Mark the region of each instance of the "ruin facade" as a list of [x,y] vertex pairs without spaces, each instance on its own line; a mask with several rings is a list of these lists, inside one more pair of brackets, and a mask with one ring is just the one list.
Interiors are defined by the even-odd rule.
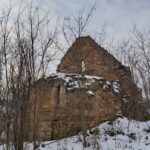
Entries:
[[133,117],[138,112],[132,111],[135,100],[139,101],[141,97],[141,93],[136,85],[132,82],[132,78],[131,73],[129,68],[124,66],[113,56],[95,42],[92,38],[88,37],[81,37],[76,40],[71,47],[66,53],[59,64],[57,69],[58,73],[52,74],[49,77],[41,79],[36,82],[36,85],[32,91],[26,112],[26,116],[25,127],[26,132],[25,135],[27,140],[32,140],[34,135],[37,140],[44,140],[57,139],[68,136],[73,135],[81,131],[84,131],[97,125],[104,121],[113,119],[121,113],[127,116]]

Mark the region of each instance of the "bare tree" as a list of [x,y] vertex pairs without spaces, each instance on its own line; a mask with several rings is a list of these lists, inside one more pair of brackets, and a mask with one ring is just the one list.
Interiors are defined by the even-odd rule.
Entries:
[[[46,75],[49,63],[52,59],[52,53],[51,48],[53,44],[56,34],[56,29],[50,30],[50,19],[48,18],[48,14],[41,16],[39,12],[38,8],[35,8],[31,5],[30,7],[25,9],[23,7],[19,12],[12,23],[11,17],[12,7],[7,10],[3,12],[2,20],[0,23],[0,37],[1,41],[0,45],[1,49],[1,58],[4,58],[0,60],[1,68],[1,75],[3,72],[2,80],[4,81],[1,85],[2,87],[0,92],[3,93],[2,98],[6,104],[2,105],[5,106],[4,121],[4,130],[6,134],[6,141],[7,149],[9,149],[10,141],[14,141],[14,145],[16,150],[22,150],[25,139],[24,139],[25,113],[30,96],[31,88],[34,84],[34,91],[36,94],[36,81],[40,78]],[[33,134],[34,144],[34,150],[36,145],[36,126],[37,122],[36,109],[36,95],[34,98],[34,130]],[[27,16],[23,15],[27,13]]]
[[134,25],[130,31],[128,37],[119,43],[118,42],[118,46],[114,46],[114,48],[113,52],[115,52],[115,56],[124,64],[130,67],[131,73],[133,78],[133,82],[139,86],[143,91],[143,96],[147,103],[147,110],[149,109],[150,105],[150,52],[149,54],[150,48],[150,32],[145,30],[141,31],[137,29],[136,25]]
[[64,40],[67,44],[68,46],[67,48],[71,46],[72,42],[73,42],[78,38],[82,36],[88,35],[87,29],[90,22],[93,16],[94,12],[96,9],[96,3],[95,3],[88,12],[89,13],[84,13],[83,11],[79,10],[74,17],[65,17],[64,20],[63,25],[61,27]]

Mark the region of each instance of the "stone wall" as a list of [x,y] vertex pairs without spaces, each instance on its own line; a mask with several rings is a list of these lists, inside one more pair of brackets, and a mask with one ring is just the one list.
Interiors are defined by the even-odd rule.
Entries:
[[[130,103],[128,104],[135,103],[131,105],[136,105],[136,102],[141,101],[142,97],[141,91],[139,89],[133,82],[131,74],[129,67],[126,67],[122,65],[119,61],[106,50],[97,44],[92,38],[88,37],[81,37],[76,40],[71,47],[66,53],[64,57],[62,58],[61,62],[58,66],[57,71],[63,72],[66,73],[81,73],[81,72],[86,74],[91,75],[103,76],[105,79],[110,80],[119,80],[122,84],[122,89],[127,96],[130,97]],[[124,109],[124,113],[126,116],[130,116],[129,111],[130,110],[132,106],[129,105],[124,107],[128,107],[128,109]],[[82,72],[82,64],[83,60],[85,64],[85,70],[86,71]]]
[[[86,87],[70,88],[63,79],[58,78],[54,79],[45,79],[38,81],[36,85],[36,89],[37,89],[35,94],[33,92],[29,102],[29,106],[26,113],[27,114],[25,127],[26,131],[26,140],[33,140],[34,128],[34,109],[36,104],[36,117],[35,124],[36,130],[36,136],[37,140],[43,140],[56,139],[67,136],[76,134],[77,132],[93,127],[106,120],[110,120],[116,117],[116,113],[120,110],[121,104],[120,98],[118,94],[109,89],[104,88],[104,79],[100,80],[102,81],[97,80],[89,79],[82,77],[80,79],[83,83],[83,85],[87,85]],[[79,80],[75,79],[73,80],[79,82]],[[36,94],[36,103],[34,99]],[[103,81],[103,83],[99,82]]]
[[125,116],[132,117],[139,116],[139,111],[140,105],[138,105],[138,101],[140,101],[141,97],[141,92],[139,92],[138,88],[132,81],[131,74],[129,68],[124,66],[115,58],[91,39],[90,37],[81,37],[75,41],[75,42],[63,58],[57,70],[67,74],[61,74],[61,76],[57,74],[52,75],[45,79],[41,79],[36,82],[32,89],[30,98],[26,112],[25,131],[26,140],[33,140],[34,133],[37,140],[41,140],[58,139],[62,137],[73,135],[82,130],[82,131],[95,126],[106,120],[111,120],[117,115],[118,111],[122,111]]

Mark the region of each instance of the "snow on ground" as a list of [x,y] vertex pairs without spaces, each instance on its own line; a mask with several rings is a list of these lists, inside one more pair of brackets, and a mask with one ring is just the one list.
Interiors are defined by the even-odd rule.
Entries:
[[[97,128],[92,129],[87,132],[87,136],[86,138],[88,147],[84,149],[89,150],[94,150],[92,149],[98,150],[96,149],[103,150],[150,150],[150,121],[146,122],[141,122],[133,120],[128,120],[127,118],[123,117],[124,118],[119,118],[117,119],[113,122],[108,121],[99,125]],[[56,150],[83,150],[83,142],[81,134],[75,136],[67,138],[61,140],[56,142],[52,141],[41,143],[39,150],[49,150],[47,149]],[[48,144],[52,142],[55,142],[51,144]]]
[[[99,125],[98,127],[88,131],[86,139],[87,139],[88,147],[84,149],[89,150],[94,150],[92,149],[98,150],[96,149],[103,150],[150,150],[150,121],[146,122],[141,122],[133,120],[128,120],[127,118],[123,117],[124,118],[119,118],[117,119],[113,122],[108,121]],[[47,144],[51,142],[48,142],[42,143],[39,148],[39,150],[46,150],[50,149],[55,150],[59,149],[62,150],[83,150],[82,137],[81,135],[76,135],[78,136],[75,136],[63,139],[58,142],[53,143],[51,144]]]
[[[88,147],[84,149],[85,150],[150,150],[150,121],[144,122],[137,121],[133,120],[128,120],[127,118],[123,117],[119,118],[112,122],[110,121],[105,122],[101,124],[97,127],[87,131],[87,134],[86,139]],[[57,141],[49,141],[40,143],[38,148],[36,149],[39,150],[83,150],[83,143],[83,138],[81,134],[80,132],[80,134]],[[32,144],[26,144],[26,149],[28,150],[32,150]],[[3,149],[1,144],[0,149],[0,150],[4,150]]]

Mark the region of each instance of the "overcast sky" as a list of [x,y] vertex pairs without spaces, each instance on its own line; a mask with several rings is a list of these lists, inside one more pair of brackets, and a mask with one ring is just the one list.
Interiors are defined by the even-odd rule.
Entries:
[[[30,5],[31,1],[36,7],[36,5],[40,7],[42,13],[43,12],[47,12],[47,10],[50,10],[52,14],[55,14],[59,20],[63,20],[64,17],[70,17],[75,16],[78,11],[81,10],[86,14],[90,9],[94,3],[95,1],[96,3],[96,11],[94,12],[94,16],[90,24],[89,28],[92,33],[92,30],[98,32],[98,31],[104,23],[107,23],[108,27],[107,29],[107,33],[110,38],[114,38],[114,40],[118,40],[121,39],[127,35],[128,31],[128,30],[133,24],[137,24],[138,28],[142,29],[150,27],[150,0],[23,0],[25,5]],[[8,7],[9,2],[10,0],[0,0],[0,11],[4,8]],[[12,5],[20,1],[18,0],[11,0],[12,1]],[[16,10],[17,12],[17,8],[16,6]]]
[[[94,14],[94,16],[89,28],[92,28],[92,30],[96,30],[101,27],[102,24],[107,23],[108,25],[108,32],[112,38],[119,38],[126,35],[128,28],[133,24],[137,24],[139,28],[147,28],[150,24],[150,0],[95,0],[96,2],[96,11]],[[41,9],[41,11],[45,12],[49,9],[50,9],[52,13],[57,14],[57,17],[62,19],[65,17],[76,15],[77,11],[82,10],[86,13],[91,7],[94,3],[94,0],[24,0],[24,3],[28,4],[32,1],[35,5],[39,5]],[[10,0],[0,0],[0,6],[1,10],[2,8],[7,6]],[[11,0],[13,4],[14,3],[18,2],[20,0]]]
[[[150,0],[97,0],[96,3],[97,11],[96,9],[95,15],[93,19],[93,27],[98,26],[104,23],[106,21],[109,27],[109,31],[114,34],[114,36],[122,35],[126,32],[128,27],[132,24],[136,24],[141,28],[145,28],[150,25]],[[80,8],[81,9],[86,11],[93,5],[94,1],[95,0],[45,0],[45,4],[46,6],[50,5],[54,7],[57,11],[60,16],[63,16],[71,14],[76,12],[76,10]],[[51,4],[49,4],[49,1],[51,1]]]

